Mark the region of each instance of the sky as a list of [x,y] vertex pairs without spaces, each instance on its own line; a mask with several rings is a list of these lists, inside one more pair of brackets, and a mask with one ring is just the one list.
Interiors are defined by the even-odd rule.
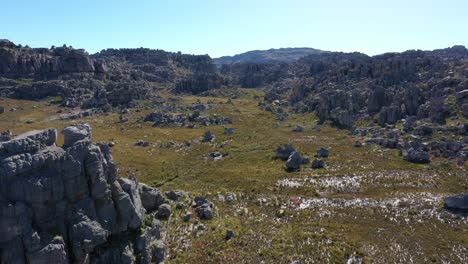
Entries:
[[65,44],[94,53],[106,48],[135,48],[142,47],[194,54],[208,54],[213,57],[236,54],[251,50],[287,47],[310,47],[324,50],[350,52],[357,51],[371,55],[415,49],[429,50],[457,45],[468,45],[468,0],[272,0],[73,0],[0,0],[0,38],[8,39],[18,44],[40,47],[60,46]]

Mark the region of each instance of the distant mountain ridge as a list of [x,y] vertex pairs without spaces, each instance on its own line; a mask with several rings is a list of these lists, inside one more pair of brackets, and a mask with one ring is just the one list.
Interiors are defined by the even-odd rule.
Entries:
[[253,62],[257,63],[266,62],[294,62],[298,60],[303,57],[314,54],[318,54],[326,52],[318,49],[310,48],[278,48],[280,49],[257,50],[250,51],[232,56],[224,56],[217,58],[213,59],[216,64],[220,65],[225,64],[240,63]]

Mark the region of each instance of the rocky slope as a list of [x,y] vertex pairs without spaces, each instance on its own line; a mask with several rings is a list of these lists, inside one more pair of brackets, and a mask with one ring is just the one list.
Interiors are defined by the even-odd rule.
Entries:
[[[468,103],[467,99],[468,75],[466,68],[468,56],[468,50],[462,46],[447,49],[428,52],[422,51],[409,51],[402,53],[390,53],[372,57],[357,53],[329,53],[308,56],[293,64],[282,66],[276,79],[265,78],[278,69],[278,64],[273,64],[244,67],[241,71],[231,70],[226,72],[237,84],[252,83],[251,87],[266,85],[270,87],[270,91],[266,98],[269,102],[282,98],[298,112],[315,111],[322,122],[330,121],[339,127],[353,128],[355,121],[368,119],[377,114],[379,125],[392,124],[407,116],[414,116],[418,119],[427,119],[430,123],[445,124],[447,118],[468,117]],[[263,83],[255,82],[260,75]]]
[[219,65],[227,64],[242,63],[253,63],[276,62],[286,62],[290,63],[294,62],[303,57],[313,54],[319,54],[325,52],[317,49],[309,48],[278,48],[280,49],[258,50],[250,51],[232,56],[224,56],[214,59],[215,63]]
[[69,106],[79,106],[104,108],[108,106],[127,105],[133,100],[138,100],[144,98],[155,89],[175,89],[180,92],[198,92],[220,87],[222,81],[211,58],[206,55],[191,55],[139,48],[140,49],[107,49],[96,54],[90,55],[83,50],[75,49],[71,47],[31,48],[15,44],[7,40],[0,40],[0,95],[7,97],[36,100],[50,96],[62,96],[62,104]]
[[[62,147],[56,145],[57,133],[55,129],[32,131],[19,135],[12,139],[0,143],[0,263],[160,263],[164,257],[164,244],[162,240],[160,219],[167,219],[171,214],[171,208],[168,201],[159,190],[138,182],[135,178],[121,178],[117,176],[117,169],[111,154],[109,145],[102,143],[92,144],[91,139],[91,127],[85,123],[67,127],[63,130],[64,142]],[[201,218],[211,219],[213,214],[207,200],[199,196],[195,209]],[[173,199],[174,192],[169,192],[169,199]],[[181,206],[190,208],[191,202],[186,205]]]

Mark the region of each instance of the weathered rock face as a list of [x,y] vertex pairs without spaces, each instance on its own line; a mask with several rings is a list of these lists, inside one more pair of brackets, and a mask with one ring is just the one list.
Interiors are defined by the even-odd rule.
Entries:
[[1,96],[36,100],[51,96],[61,96],[64,106],[76,107],[80,105],[86,108],[101,108],[122,105],[129,105],[132,100],[146,99],[149,92],[158,87],[171,88],[178,92],[199,93],[215,88],[219,88],[224,81],[220,75],[212,59],[207,55],[190,55],[142,48],[136,49],[109,49],[90,55],[83,50],[70,47],[32,48],[17,45],[7,40],[2,40],[0,44],[0,77]]
[[65,46],[51,49],[35,49],[19,47],[10,42],[10,44],[0,46],[0,75],[7,77],[35,77],[39,76],[48,78],[60,75],[66,73],[83,72],[87,72],[91,73],[95,71],[94,61],[89,58],[88,54],[84,51],[71,48]]
[[[451,52],[453,48],[433,51],[408,51],[401,53],[389,53],[371,57],[357,53],[330,52],[307,56],[282,68],[277,75],[278,79],[274,79],[263,76],[256,86],[267,86],[265,101],[270,103],[274,100],[289,102],[293,112],[316,112],[320,123],[327,121],[340,128],[353,129],[355,121],[368,121],[372,118],[377,118],[378,123],[383,126],[393,124],[402,118],[411,116],[438,124],[445,124],[447,118],[451,117],[468,116],[468,87],[465,70],[468,51],[464,48],[457,49],[457,52]],[[249,68],[246,64],[223,66],[232,82],[242,85],[239,72],[234,71],[235,68]],[[275,68],[275,63],[252,69],[248,72],[263,74],[266,70]]]
[[383,126],[383,125],[388,124],[394,124],[399,120],[400,120],[402,115],[399,107],[397,106],[393,106],[387,107],[385,106],[381,108],[379,115],[379,124]]
[[444,198],[445,206],[446,208],[455,212],[460,213],[468,214],[468,194],[457,194],[459,195],[448,196]]
[[64,146],[60,147],[55,144],[57,133],[55,129],[28,132],[5,142],[0,142],[0,263],[129,263],[133,261],[140,263],[161,261],[161,244],[158,224],[147,226],[142,236],[139,231],[146,209],[154,210],[162,200],[159,191],[145,185],[141,185],[134,179],[118,178],[116,167],[107,144],[92,144],[91,139],[91,128],[85,124],[64,128]]

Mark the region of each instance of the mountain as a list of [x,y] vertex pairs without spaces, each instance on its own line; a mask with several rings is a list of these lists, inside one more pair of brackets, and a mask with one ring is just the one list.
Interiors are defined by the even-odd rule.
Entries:
[[308,55],[315,54],[319,54],[325,52],[321,50],[310,48],[279,48],[281,49],[256,50],[250,51],[232,56],[225,56],[218,58],[213,59],[217,65],[237,63],[254,62],[270,62],[274,61],[281,62],[294,62],[303,57]]

